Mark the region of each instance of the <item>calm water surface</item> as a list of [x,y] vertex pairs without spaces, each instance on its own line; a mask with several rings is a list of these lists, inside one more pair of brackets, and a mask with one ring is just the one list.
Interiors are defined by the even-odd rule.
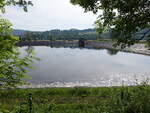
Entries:
[[[32,66],[36,69],[29,70],[28,76],[29,74],[32,78],[33,79],[28,81],[32,84],[28,87],[65,87],[86,86],[92,87],[103,86],[119,86],[123,84],[124,85],[134,85],[139,82],[144,81],[149,79],[150,75],[150,57],[148,56],[122,52],[118,52],[104,49],[98,49],[100,50],[92,49],[68,48],[59,48],[44,46],[37,47],[33,46],[35,47],[31,47],[35,52],[37,57],[41,59],[40,61],[36,61]],[[21,50],[23,52],[29,47],[22,47]]]

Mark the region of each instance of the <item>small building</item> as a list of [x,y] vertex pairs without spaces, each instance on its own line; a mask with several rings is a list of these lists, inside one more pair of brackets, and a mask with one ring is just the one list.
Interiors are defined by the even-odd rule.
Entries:
[[80,47],[85,47],[85,41],[82,37],[81,40],[80,38],[78,44],[79,46]]

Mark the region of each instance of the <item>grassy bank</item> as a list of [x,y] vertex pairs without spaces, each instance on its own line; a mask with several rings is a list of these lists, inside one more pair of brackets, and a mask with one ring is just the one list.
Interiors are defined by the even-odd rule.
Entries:
[[[0,93],[0,104],[1,102],[0,108],[2,112],[2,108],[3,109],[8,109],[4,111],[1,113],[7,113],[7,110],[12,111],[14,111],[11,113],[29,113],[30,109],[33,113],[150,113],[150,87],[146,85],[140,85],[142,86],[130,87],[124,87],[102,88],[56,88],[34,89],[29,89],[1,90]],[[30,98],[29,93],[33,94],[32,95],[32,101]]]

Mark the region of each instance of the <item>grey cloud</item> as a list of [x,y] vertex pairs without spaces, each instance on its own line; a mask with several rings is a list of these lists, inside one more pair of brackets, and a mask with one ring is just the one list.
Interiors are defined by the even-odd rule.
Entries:
[[70,0],[32,0],[34,4],[34,6],[33,7],[29,7],[28,12],[28,13],[23,12],[20,8],[8,7],[7,9],[7,13],[3,15],[3,16],[11,21],[16,29],[24,29],[40,31],[48,30],[53,29],[65,29],[76,28],[80,29],[91,28],[97,16],[92,13],[93,12],[85,13],[84,14],[84,10],[81,7],[77,6],[73,6],[70,2]]

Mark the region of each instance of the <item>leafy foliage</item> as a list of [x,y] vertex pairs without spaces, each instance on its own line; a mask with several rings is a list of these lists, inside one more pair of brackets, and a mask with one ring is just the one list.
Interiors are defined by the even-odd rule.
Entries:
[[[78,40],[82,38],[89,40],[96,40],[98,38],[98,34],[96,33],[95,29],[91,29],[79,30],[75,29],[71,29],[69,30],[53,30],[42,32],[33,32],[27,31],[23,33],[20,35],[19,35],[20,39],[20,40],[25,41],[25,40],[29,41],[34,40]],[[17,33],[19,34],[19,32],[17,32],[16,35],[17,35]]]
[[12,33],[12,29],[11,27],[12,25],[8,20],[0,18],[0,88],[9,87],[14,87],[19,84],[23,84],[24,82],[22,78],[26,77],[26,68],[30,66],[28,65],[31,64],[34,57],[30,50],[29,52],[31,53],[27,55],[29,56],[23,57],[21,58],[19,50],[18,52],[18,47],[16,47],[16,44],[19,39],[16,37],[12,36],[11,31]]
[[[23,79],[25,76],[26,78],[26,72],[27,67],[31,67],[28,65],[33,62],[31,61],[35,58],[30,50],[27,51],[29,54],[28,53],[26,57],[21,57],[20,53],[18,49],[18,47],[16,47],[16,44],[19,40],[19,38],[12,35],[12,27],[11,29],[12,24],[7,20],[0,17],[0,88],[11,87],[15,87],[16,85],[25,83]],[[1,13],[5,13],[5,10],[6,6],[12,5],[15,6],[19,6],[23,8],[25,12],[26,10],[27,12],[27,8],[29,5],[33,5],[31,1],[27,0],[0,0],[0,11]]]
[[23,8],[25,12],[27,12],[27,8],[29,5],[33,5],[33,3],[31,1],[27,0],[0,0],[0,12],[5,13],[5,7],[11,5],[17,6],[15,5],[17,5]]
[[[112,29],[116,34],[117,32],[117,37],[114,37],[118,40],[117,44],[123,46],[121,47],[125,47],[127,43],[129,45],[131,45],[135,43],[133,42],[137,42],[142,39],[146,36],[146,34],[150,32],[150,1],[148,0],[71,0],[71,3],[75,4],[73,5],[77,5],[77,4],[84,8],[86,12],[88,11],[92,11],[95,13],[99,12],[97,11],[102,11],[98,18],[97,22],[95,23],[99,26],[99,30],[102,31],[108,29]],[[143,33],[141,37],[137,39],[133,38],[133,34],[134,35],[139,31],[143,29],[149,29],[144,33]]]

